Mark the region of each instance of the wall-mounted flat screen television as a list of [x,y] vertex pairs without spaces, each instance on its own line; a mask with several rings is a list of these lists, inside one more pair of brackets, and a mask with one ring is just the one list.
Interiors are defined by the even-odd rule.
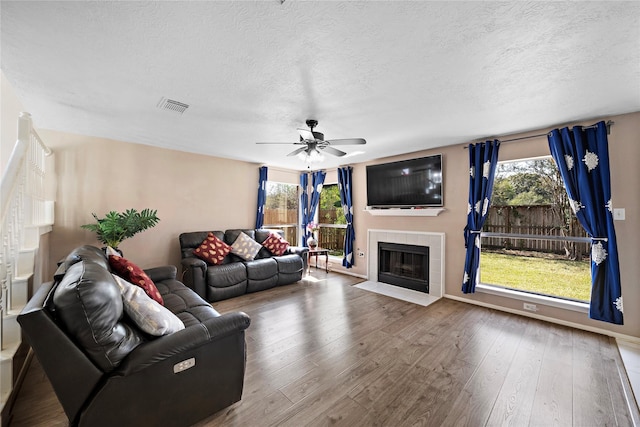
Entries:
[[390,163],[366,166],[367,184],[367,205],[372,208],[399,207],[443,207],[442,162],[442,154]]

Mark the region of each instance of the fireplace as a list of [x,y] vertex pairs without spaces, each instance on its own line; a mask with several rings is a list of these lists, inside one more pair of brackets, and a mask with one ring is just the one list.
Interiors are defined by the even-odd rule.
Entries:
[[378,242],[378,281],[426,293],[429,293],[429,247],[415,245],[384,242]]
[[[429,248],[428,273],[428,297],[442,298],[444,294],[445,250],[445,234],[440,232],[411,231],[399,230],[377,229],[369,229],[368,234],[367,249],[368,249],[367,272],[367,280],[375,283],[379,283],[378,274],[378,244],[382,242],[423,246]],[[385,286],[396,288],[401,291],[405,289],[384,283]]]

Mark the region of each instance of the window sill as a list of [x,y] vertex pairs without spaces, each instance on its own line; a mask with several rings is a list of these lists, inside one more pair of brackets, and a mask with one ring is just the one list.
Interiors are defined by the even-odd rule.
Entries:
[[584,313],[589,313],[589,304],[587,303],[565,300],[541,295],[537,295],[510,289],[503,288],[486,284],[479,284],[475,287],[477,292],[506,297],[531,303],[544,305]]

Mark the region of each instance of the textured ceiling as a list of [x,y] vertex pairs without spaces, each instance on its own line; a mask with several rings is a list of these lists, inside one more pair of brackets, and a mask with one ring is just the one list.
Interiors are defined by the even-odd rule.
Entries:
[[[35,126],[303,170],[308,166],[296,158],[286,157],[294,145],[255,145],[259,141],[295,142],[306,118],[316,118],[326,139],[363,137],[368,145],[341,147],[352,155],[345,158],[326,157],[323,168],[581,120],[640,110],[640,2],[399,2],[312,1],[142,2],[15,2],[1,1],[1,68],[27,110],[34,115]],[[163,96],[190,105],[183,115],[156,108]]]

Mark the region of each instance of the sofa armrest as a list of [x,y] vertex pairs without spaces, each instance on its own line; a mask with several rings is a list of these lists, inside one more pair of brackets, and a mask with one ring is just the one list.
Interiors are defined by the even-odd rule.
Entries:
[[231,312],[218,317],[213,317],[199,324],[191,326],[180,331],[153,340],[139,346],[127,356],[116,370],[117,375],[130,375],[177,355],[183,355],[187,356],[189,352],[204,345],[220,340],[230,335],[242,333],[250,326],[250,317],[243,312]]
[[164,280],[171,279],[175,279],[177,275],[177,268],[171,264],[166,266],[156,267],[144,270],[145,273],[150,277],[153,282],[158,282]]
[[182,268],[183,270],[181,280],[184,284],[196,292],[199,296],[205,300],[207,300],[206,289],[206,283],[207,263],[203,260],[196,257],[186,257],[181,260]]
[[285,253],[286,254],[296,254],[300,256],[302,258],[303,262],[303,270],[305,270],[309,267],[307,266],[308,258],[308,252],[309,248],[307,247],[293,246],[289,246],[289,247]]

